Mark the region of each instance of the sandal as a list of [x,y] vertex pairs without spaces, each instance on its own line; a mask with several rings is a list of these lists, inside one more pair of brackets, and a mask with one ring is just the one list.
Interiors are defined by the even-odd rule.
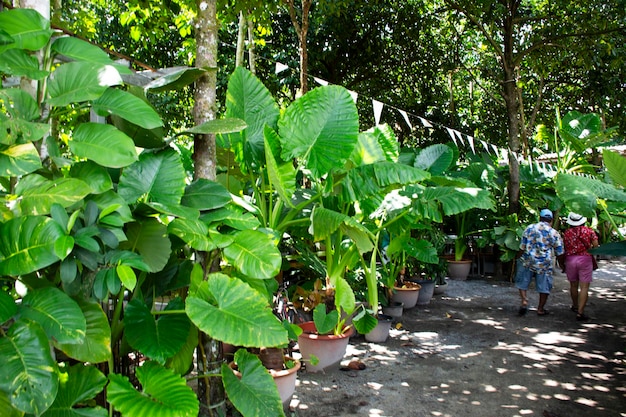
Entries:
[[570,309],[573,312],[578,313],[578,308],[575,306],[571,306]]
[[577,314],[576,319],[578,321],[586,321],[590,319],[588,316],[583,313],[584,314]]
[[537,314],[539,316],[545,316],[550,314],[551,313],[547,310],[545,309],[540,312],[538,309]]

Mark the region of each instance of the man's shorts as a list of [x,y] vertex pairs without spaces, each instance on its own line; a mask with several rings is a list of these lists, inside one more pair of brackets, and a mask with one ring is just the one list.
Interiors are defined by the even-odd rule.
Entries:
[[553,286],[553,279],[551,271],[537,272],[533,271],[529,268],[523,265],[522,259],[517,259],[517,268],[515,281],[516,283],[516,288],[523,290],[528,290],[530,284],[534,276],[535,280],[535,290],[539,293],[549,294]]

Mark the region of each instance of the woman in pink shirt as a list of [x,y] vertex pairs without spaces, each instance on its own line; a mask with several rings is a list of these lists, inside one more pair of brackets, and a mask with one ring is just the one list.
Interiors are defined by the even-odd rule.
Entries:
[[590,318],[583,313],[587,302],[589,286],[592,280],[593,266],[592,255],[587,252],[588,249],[598,246],[598,239],[594,230],[584,225],[587,221],[587,217],[571,212],[566,221],[571,227],[563,233],[563,238],[565,250],[565,270],[567,278],[570,283],[570,293],[572,301],[571,310],[577,313],[576,319],[580,321],[588,320]]

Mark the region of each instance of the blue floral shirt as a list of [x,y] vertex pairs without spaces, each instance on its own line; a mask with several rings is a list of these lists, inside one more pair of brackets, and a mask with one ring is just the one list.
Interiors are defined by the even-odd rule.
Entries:
[[563,241],[559,233],[546,222],[540,222],[531,225],[526,228],[523,234],[520,248],[523,252],[521,259],[524,265],[533,271],[541,273],[552,273],[554,261],[554,255],[558,256],[564,253]]

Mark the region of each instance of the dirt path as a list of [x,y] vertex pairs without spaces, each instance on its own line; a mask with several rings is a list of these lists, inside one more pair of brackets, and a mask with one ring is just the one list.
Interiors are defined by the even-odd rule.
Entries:
[[524,318],[517,315],[519,299],[516,289],[508,282],[489,280],[450,281],[446,293],[434,297],[429,306],[415,308],[404,312],[400,330],[392,330],[390,338],[383,344],[368,343],[362,336],[353,337],[342,364],[358,358],[368,366],[362,371],[333,370],[323,374],[301,372],[288,415],[300,417],[403,416],[468,417],[561,417],[626,417],[626,262],[602,261],[592,284],[592,292],[586,312],[593,319],[584,323],[575,321],[575,314],[570,311],[569,284],[561,273],[555,275],[555,287],[546,307],[553,313],[542,318],[536,315],[537,293],[529,290],[530,310]]

